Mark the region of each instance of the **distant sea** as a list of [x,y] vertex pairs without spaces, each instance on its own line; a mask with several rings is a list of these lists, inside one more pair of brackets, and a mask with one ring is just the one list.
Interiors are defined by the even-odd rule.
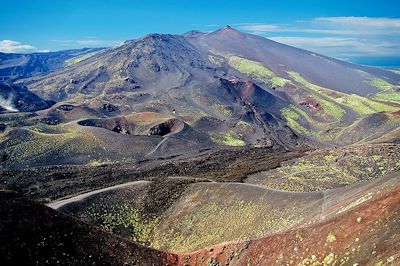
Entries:
[[346,60],[357,64],[359,64],[373,66],[388,68],[393,69],[400,69],[400,57],[359,57],[355,58],[351,58]]

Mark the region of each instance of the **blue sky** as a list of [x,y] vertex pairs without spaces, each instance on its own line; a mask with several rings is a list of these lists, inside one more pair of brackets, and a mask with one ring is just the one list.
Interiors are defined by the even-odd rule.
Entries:
[[128,39],[133,39],[152,32],[180,34],[193,29],[205,31],[215,30],[228,24],[240,30],[264,36],[285,43],[342,59],[380,65],[390,64],[400,66],[400,1],[349,1],[310,1],[301,0],[293,1],[224,1],[191,1],[163,0],[140,1],[116,0],[111,1],[91,0],[51,0],[17,0],[9,1],[3,0],[1,4],[0,29],[0,52],[20,52],[53,51],[73,48],[115,46]]

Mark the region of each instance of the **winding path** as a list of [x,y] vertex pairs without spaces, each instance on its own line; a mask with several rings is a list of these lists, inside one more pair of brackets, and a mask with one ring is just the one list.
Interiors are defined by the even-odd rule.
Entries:
[[54,209],[58,209],[70,203],[80,201],[85,199],[93,195],[116,189],[122,188],[133,185],[141,184],[150,183],[150,181],[140,180],[142,181],[134,181],[117,185],[96,190],[74,196],[73,197],[57,201],[46,204],[49,207]]

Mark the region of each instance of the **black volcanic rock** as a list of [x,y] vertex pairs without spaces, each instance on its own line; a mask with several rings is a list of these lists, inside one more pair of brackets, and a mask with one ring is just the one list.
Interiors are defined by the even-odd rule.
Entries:
[[62,104],[64,105],[60,105],[57,109],[61,110],[62,111],[66,111],[66,112],[70,111],[74,109],[74,106],[72,105],[66,104]]

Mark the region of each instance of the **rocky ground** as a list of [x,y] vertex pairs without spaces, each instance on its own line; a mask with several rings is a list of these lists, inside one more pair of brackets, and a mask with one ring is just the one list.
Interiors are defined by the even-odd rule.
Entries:
[[278,167],[284,161],[304,155],[304,150],[294,151],[277,150],[269,148],[237,147],[202,151],[200,155],[194,157],[143,161],[137,164],[126,165],[114,164],[98,166],[57,166],[41,167],[18,170],[0,170],[0,176],[1,188],[14,190],[39,201],[46,202],[79,193],[125,182],[141,180],[163,180],[169,176],[189,176],[195,183],[197,179],[205,181],[240,182],[249,174]]

